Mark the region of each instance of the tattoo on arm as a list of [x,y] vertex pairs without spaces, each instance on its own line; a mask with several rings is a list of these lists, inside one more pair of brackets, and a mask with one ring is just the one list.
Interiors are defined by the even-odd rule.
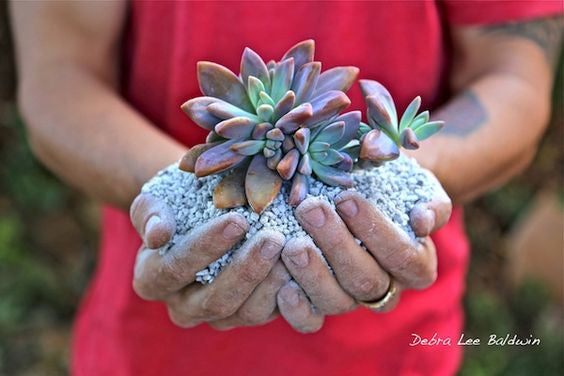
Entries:
[[488,115],[487,111],[482,104],[476,94],[469,90],[458,95],[439,110],[434,113],[433,118],[439,120],[445,121],[445,126],[441,133],[442,135],[462,138],[470,135],[482,127],[488,121]]
[[559,17],[544,18],[526,22],[514,22],[488,26],[482,29],[484,34],[502,34],[508,36],[514,36],[528,39],[541,48],[548,60],[552,65],[556,64],[556,61],[559,56],[561,45],[563,31],[564,17],[558,16]]

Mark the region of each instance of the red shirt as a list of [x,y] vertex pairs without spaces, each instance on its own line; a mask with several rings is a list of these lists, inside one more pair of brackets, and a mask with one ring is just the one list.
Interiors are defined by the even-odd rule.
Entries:
[[[461,359],[461,348],[455,345],[463,325],[461,302],[468,256],[468,244],[464,233],[461,209],[455,209],[449,223],[433,236],[438,252],[438,279],[433,286],[423,291],[406,291],[394,312],[376,315],[362,308],[346,315],[327,317],[323,329],[307,336],[297,333],[281,318],[263,326],[220,332],[203,325],[187,330],[176,327],[168,319],[165,306],[158,302],[146,302],[136,296],[131,286],[134,259],[141,242],[130,223],[127,213],[107,207],[103,212],[102,240],[99,264],[78,316],[74,336],[72,369],[74,375],[283,375],[342,374],[447,375],[455,373]],[[291,2],[286,3],[230,2],[132,2],[126,41],[124,95],[135,108],[170,135],[188,145],[202,142],[206,132],[190,122],[178,107],[186,100],[200,95],[196,78],[196,62],[202,59],[217,62],[238,73],[241,52],[248,45],[266,60],[279,59],[286,49],[302,39],[316,39],[316,60],[321,61],[324,69],[339,65],[355,65],[361,69],[360,77],[379,80],[388,87],[401,110],[416,95],[422,95],[425,107],[432,107],[444,99],[449,58],[444,38],[445,23],[466,24],[496,22],[544,15],[560,7],[560,2],[488,2],[478,5],[467,2]],[[430,338],[434,333],[443,338],[451,337],[453,346],[409,346],[413,333]],[[349,93],[354,109],[363,109],[363,101],[356,85]]]

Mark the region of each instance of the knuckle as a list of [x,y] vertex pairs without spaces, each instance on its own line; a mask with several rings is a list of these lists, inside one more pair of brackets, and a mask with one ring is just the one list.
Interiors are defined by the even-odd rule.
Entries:
[[254,326],[259,325],[265,323],[268,319],[270,315],[262,310],[254,308],[242,307],[238,312],[238,316],[245,325],[250,326]]
[[436,267],[430,266],[426,264],[419,274],[419,278],[418,283],[416,283],[414,287],[417,288],[421,289],[426,288],[432,285],[436,280],[438,275]]
[[179,268],[179,263],[172,261],[164,261],[158,268],[155,278],[156,279],[155,283],[166,288],[166,286],[175,286],[179,284],[183,280],[182,276],[183,274],[181,268]]
[[154,292],[153,286],[147,280],[143,278],[134,278],[132,286],[135,293],[141,298],[145,300],[154,300],[158,297]]
[[398,274],[402,276],[406,283],[416,288],[423,288],[428,286],[436,280],[437,276],[437,272],[436,267],[425,258],[423,253],[413,249],[403,251],[404,255],[398,266]]
[[384,292],[386,287],[383,282],[379,279],[372,277],[366,278],[358,278],[355,280],[353,282],[352,288],[354,289],[355,295],[371,298],[380,296]]
[[241,269],[238,274],[239,279],[243,282],[248,284],[252,284],[255,283],[265,276],[262,275],[264,274],[260,267],[256,267],[259,265],[250,265],[247,267],[241,268]]
[[168,309],[168,316],[172,323],[179,327],[184,328],[190,328],[198,324],[197,323],[192,317],[191,317],[181,312],[176,309],[174,309],[169,306]]
[[215,295],[210,295],[201,302],[200,309],[200,315],[207,320],[214,319],[222,319],[227,317],[234,313],[235,309],[234,309],[227,303],[222,299],[217,299]]

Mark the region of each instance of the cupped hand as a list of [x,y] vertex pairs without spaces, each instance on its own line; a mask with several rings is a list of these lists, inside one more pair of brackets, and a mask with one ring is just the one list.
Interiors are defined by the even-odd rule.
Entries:
[[[341,314],[355,309],[361,301],[381,312],[393,309],[399,301],[400,292],[407,288],[422,289],[431,285],[437,277],[437,260],[435,248],[429,234],[441,227],[448,221],[452,206],[450,200],[440,185],[436,184],[437,189],[431,202],[417,204],[410,214],[410,223],[418,239],[414,240],[390,220],[372,203],[357,192],[345,191],[336,198],[336,211],[324,200],[317,198],[308,198],[296,210],[298,220],[313,239],[305,238],[288,241],[282,252],[282,259],[294,280],[282,287],[277,298],[280,314],[299,332],[313,332],[321,328],[325,315]],[[362,242],[363,248],[356,239]]]
[[163,202],[148,194],[140,194],[133,203],[130,212],[132,222],[145,243],[138,251],[134,270],[133,287],[139,296],[147,300],[160,300],[166,303],[171,320],[178,326],[191,327],[206,322],[219,330],[238,326],[259,325],[270,321],[277,313],[276,293],[291,279],[279,256],[285,241],[283,234],[269,230],[261,231],[245,242],[240,250],[234,253],[232,262],[226,266],[211,284],[203,285],[195,281],[197,272],[222,256],[243,239],[248,229],[248,224],[243,216],[235,213],[225,214],[204,224],[184,235],[174,238],[174,244],[165,253],[157,252],[157,248],[162,247],[172,239],[176,226],[172,210]]

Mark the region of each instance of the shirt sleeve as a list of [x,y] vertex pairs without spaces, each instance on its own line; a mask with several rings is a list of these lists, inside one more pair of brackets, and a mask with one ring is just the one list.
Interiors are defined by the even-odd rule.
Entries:
[[446,18],[449,24],[463,26],[479,25],[501,23],[560,15],[564,14],[564,1],[560,0],[457,0],[442,0],[441,3],[446,14]]

